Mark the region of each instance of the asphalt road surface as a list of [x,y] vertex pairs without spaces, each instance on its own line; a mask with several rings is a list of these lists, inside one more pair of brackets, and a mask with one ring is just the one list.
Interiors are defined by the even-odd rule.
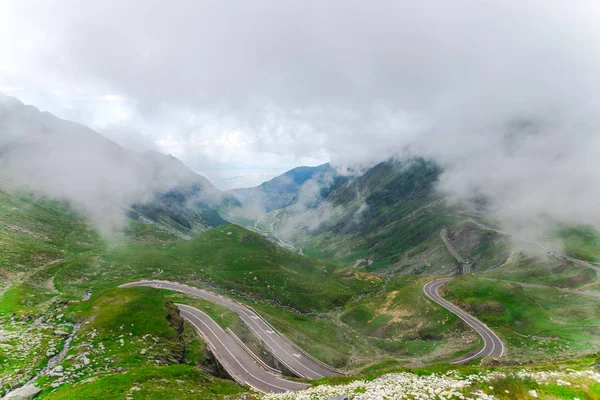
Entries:
[[457,359],[451,363],[458,364],[466,363],[476,358],[483,357],[500,357],[504,355],[504,344],[500,339],[493,331],[480,321],[467,313],[458,307],[443,299],[439,294],[439,289],[453,278],[443,278],[434,280],[427,283],[423,286],[423,290],[426,296],[459,317],[479,334],[482,338],[484,342],[483,348],[474,354],[468,354]]
[[471,271],[469,264],[465,261],[451,244],[447,237],[447,229],[443,229],[440,233],[440,236],[445,244],[447,248],[450,252],[455,258],[461,266],[461,275],[470,275]]
[[241,344],[225,331],[205,313],[193,307],[177,303],[181,316],[193,325],[206,340],[215,356],[232,377],[240,384],[246,384],[258,391],[265,393],[278,393],[303,389],[309,386],[308,384],[286,380],[279,375],[269,371],[256,360]]
[[242,320],[246,323],[258,338],[260,338],[276,359],[280,362],[296,376],[311,379],[319,379],[326,376],[338,375],[340,372],[317,361],[308,355],[288,339],[276,331],[252,309],[238,302],[223,296],[201,289],[169,281],[140,281],[122,285],[123,287],[140,286],[146,286],[183,292],[226,307],[239,315]]

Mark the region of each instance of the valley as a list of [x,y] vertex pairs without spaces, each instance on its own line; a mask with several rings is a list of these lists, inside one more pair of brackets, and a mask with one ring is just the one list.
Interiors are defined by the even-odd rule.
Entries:
[[[17,399],[23,392],[38,399],[179,398],[236,399],[291,398],[322,389],[323,397],[338,390],[371,391],[366,382],[386,381],[387,387],[421,385],[419,375],[456,388],[455,398],[477,390],[493,393],[490,386],[545,393],[552,398],[563,389],[541,382],[567,368],[582,374],[562,374],[560,379],[571,384],[572,395],[589,400],[598,387],[598,376],[589,373],[597,365],[600,348],[599,233],[590,227],[556,225],[542,240],[565,245],[561,248],[518,242],[485,214],[466,211],[447,202],[435,189],[442,169],[426,159],[390,159],[359,173],[340,175],[329,164],[295,169],[256,188],[222,192],[174,158],[150,153],[129,153],[110,144],[101,146],[108,161],[132,157],[161,182],[145,200],[115,205],[120,211],[99,225],[97,211],[64,197],[7,185],[0,193],[0,391],[7,398]],[[63,141],[61,121],[50,118],[51,132]],[[95,139],[82,144],[97,152]]]
[[[91,395],[106,384],[125,389],[137,388],[147,396],[156,392],[157,382],[169,375],[181,382],[175,391],[188,390],[192,399],[198,381],[225,394],[245,389],[194,370],[225,376],[219,366],[228,363],[210,355],[205,339],[198,338],[190,321],[200,324],[193,316],[180,312],[185,322],[169,317],[159,324],[160,315],[175,315],[173,302],[191,304],[223,329],[231,328],[245,345],[237,348],[257,355],[267,368],[306,378],[317,378],[280,359],[265,339],[271,337],[267,327],[262,336],[242,322],[245,315],[228,315],[229,304],[248,304],[304,351],[347,374],[360,374],[380,368],[384,371],[415,366],[430,368],[441,362],[476,361],[476,355],[488,345],[454,314],[427,300],[421,288],[431,280],[427,272],[416,275],[370,268],[367,264],[357,268],[341,267],[328,261],[317,261],[283,248],[253,232],[234,225],[223,225],[186,240],[175,236],[165,237],[138,230],[129,232],[129,238],[103,239],[84,219],[56,202],[4,193],[3,201],[5,210],[19,204],[19,213],[3,213],[3,242],[13,245],[2,247],[4,286],[1,302],[3,335],[12,335],[12,345],[32,347],[31,355],[4,353],[2,371],[20,371],[2,376],[5,387],[27,381],[47,358],[59,351],[74,322],[82,325],[63,361],[37,380],[43,398],[74,398]],[[525,283],[504,283],[491,276],[515,264],[509,264],[481,271],[478,263],[474,265],[475,277],[466,276],[448,281],[439,292],[447,300],[481,320],[506,344],[506,354],[491,352],[491,356],[504,355],[502,364],[545,363],[556,357],[582,357],[594,348],[599,324],[593,317],[600,300],[572,291],[543,287],[548,277],[523,279]],[[223,303],[215,297],[203,297],[203,303],[180,297],[169,280],[190,284],[231,298],[237,303]],[[459,226],[449,231],[448,240],[458,254],[469,254],[472,239],[473,231],[463,232]],[[151,288],[114,288],[138,279],[160,279],[163,293]],[[591,270],[576,263],[563,267],[565,280]],[[460,264],[446,248],[445,262],[452,265],[451,273],[461,275]],[[129,371],[130,380],[114,381],[119,371]],[[445,244],[439,232],[431,237],[444,250]],[[573,288],[584,286],[596,279],[592,276]],[[155,314],[156,322],[146,321],[148,313]],[[576,326],[585,326],[584,331],[574,334]],[[547,311],[541,316],[536,315],[540,306]],[[132,304],[119,312],[119,304]],[[503,245],[501,236],[493,246]],[[39,367],[30,369],[34,359]]]

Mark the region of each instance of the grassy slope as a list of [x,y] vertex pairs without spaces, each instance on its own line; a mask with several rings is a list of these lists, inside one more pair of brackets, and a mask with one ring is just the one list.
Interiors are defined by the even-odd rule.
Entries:
[[[235,291],[267,316],[276,326],[316,355],[335,365],[360,366],[373,359],[390,359],[399,355],[406,361],[412,356],[447,356],[451,351],[439,352],[439,348],[455,349],[449,344],[435,339],[436,331],[430,338],[423,326],[412,330],[417,337],[400,344],[401,330],[388,320],[388,311],[381,313],[381,304],[391,292],[398,291],[402,294],[394,297],[400,308],[420,304],[416,296],[421,295],[417,284],[410,293],[399,283],[392,282],[385,294],[345,306],[340,312],[335,308],[362,292],[381,287],[381,283],[366,275],[356,274],[323,262],[316,262],[273,246],[245,230],[235,226],[221,227],[200,235],[196,240],[184,242],[154,235],[152,230],[136,228],[139,235],[134,241],[117,240],[103,241],[82,220],[56,203],[4,195],[0,201],[10,212],[0,216],[2,240],[12,246],[0,247],[2,274],[13,282],[0,300],[0,311],[4,310],[6,328],[19,330],[23,328],[9,322],[9,312],[15,312],[18,318],[36,317],[42,313],[49,313],[51,320],[59,324],[55,318],[62,306],[57,307],[56,299],[67,297],[74,300],[91,288],[97,292],[123,282],[140,278],[191,280]],[[161,374],[182,374],[198,380],[194,385],[206,378],[180,369],[186,367],[178,364],[156,367],[143,364],[134,368],[140,382],[150,382],[148,391]],[[350,320],[354,309],[364,307],[370,312],[377,311],[375,318]],[[204,357],[202,345],[186,346],[187,359]],[[311,314],[301,314],[275,306],[276,302],[302,307]],[[26,373],[34,364],[27,360],[11,360],[11,369],[24,365]],[[438,311],[431,312],[424,307],[430,323],[439,317]],[[137,346],[134,342],[129,353],[135,366]],[[60,392],[66,394],[80,390],[77,386],[70,389],[61,387]],[[381,332],[399,336],[388,340],[381,340]],[[105,376],[106,384],[122,378]],[[45,341],[57,341],[50,331]],[[42,344],[39,353],[43,355],[48,345]],[[286,291],[276,289],[275,282],[284,286]],[[87,386],[99,390],[101,383]],[[340,314],[352,327],[339,320]],[[255,299],[246,298],[254,292]],[[565,352],[577,351],[565,347]],[[306,270],[307,279],[302,279]],[[43,363],[43,357],[36,362]]]
[[[330,209],[327,213],[335,216],[316,228],[304,229],[302,233],[297,234],[294,240],[297,246],[303,248],[305,254],[322,259],[334,260],[346,265],[352,265],[356,259],[368,257],[375,260],[371,270],[382,268],[400,261],[404,255],[433,237],[445,226],[454,224],[457,220],[452,210],[448,209],[434,192],[434,186],[441,171],[438,167],[421,159],[417,159],[404,163],[390,161],[379,164],[369,170],[362,176],[341,185],[329,194],[326,207]],[[275,219],[275,233],[277,237],[277,226],[286,231],[295,217],[301,223],[315,218],[320,209],[301,210],[300,218],[293,206],[282,211]]]
[[542,254],[534,256],[518,251],[507,236],[491,231],[484,230],[470,222],[464,221],[449,232],[449,240],[463,258],[471,263],[471,268],[474,273],[490,278],[527,283],[534,283],[560,287],[578,287],[593,282],[597,279],[595,271],[569,262]]
[[558,357],[574,356],[600,349],[600,298],[561,292],[553,289],[524,288],[517,284],[480,279],[472,276],[456,278],[447,285],[445,297],[480,318],[503,337],[508,347],[508,356],[513,358],[539,360],[550,359]]
[[561,227],[555,232],[554,236],[559,239],[564,243],[566,254],[573,257],[591,262],[596,264],[600,263],[600,232],[593,228],[588,226],[581,226],[577,227]]
[[372,339],[376,346],[387,352],[390,356],[410,360],[418,359],[422,361],[447,359],[479,344],[479,339],[469,331],[457,317],[428,300],[422,292],[422,286],[428,279],[419,279],[415,277],[397,277],[390,281],[385,292],[378,295],[367,297],[359,302],[346,304],[339,319]]
[[[69,311],[69,317],[83,322],[81,330],[76,334],[66,360],[62,364],[68,381],[55,390],[46,385],[61,378],[45,377],[40,381],[47,389],[42,392],[41,398],[56,399],[121,399],[126,393],[135,398],[221,398],[227,395],[240,393],[244,390],[232,382],[207,376],[196,368],[194,357],[202,358],[203,347],[200,343],[197,335],[185,338],[183,332],[183,321],[178,315],[173,304],[158,291],[147,288],[111,289],[94,296],[90,300],[72,306]],[[82,361],[84,356],[89,360],[88,366]]]
[[53,354],[62,346],[63,338],[55,333],[56,329],[69,331],[70,327],[66,326],[60,321],[54,319],[54,327],[33,323],[33,319],[45,314],[51,319],[60,312],[59,296],[52,284],[54,275],[62,266],[67,258],[72,254],[77,254],[91,248],[96,236],[86,225],[83,219],[65,209],[60,203],[37,198],[24,194],[10,195],[0,191],[0,378],[5,389],[27,380],[35,369],[41,368],[47,361],[49,354]]
[[200,234],[191,241],[173,244],[126,243],[120,246],[107,248],[96,255],[88,254],[85,259],[78,259],[63,270],[58,279],[58,284],[82,291],[91,286],[104,287],[142,278],[175,279],[179,281],[198,281],[243,295],[272,301],[277,304],[294,308],[306,312],[341,306],[352,297],[376,287],[368,278],[361,279],[352,272],[334,265],[310,259],[281,248],[264,239],[259,235],[234,225],[227,225]]
[[594,270],[563,261],[551,258],[542,259],[531,257],[520,256],[513,259],[497,268],[486,271],[481,274],[484,277],[517,282],[541,284],[550,286],[561,287],[576,288],[588,283],[593,282],[597,279],[596,273]]

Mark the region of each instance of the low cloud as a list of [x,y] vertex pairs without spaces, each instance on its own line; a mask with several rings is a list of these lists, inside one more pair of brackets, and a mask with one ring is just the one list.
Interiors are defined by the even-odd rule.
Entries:
[[[0,14],[8,17],[0,27],[0,44],[12,45],[18,37],[29,43],[7,54],[0,73],[7,86],[30,88],[52,82],[60,93],[74,93],[81,87],[97,94],[117,94],[134,117],[126,120],[136,132],[141,130],[155,143],[177,143],[181,158],[200,167],[198,155],[233,164],[258,165],[267,158],[270,166],[290,160],[327,159],[339,166],[370,165],[398,154],[429,157],[445,168],[438,188],[453,201],[468,205],[476,197],[487,199],[489,209],[517,232],[520,225],[543,226],[547,220],[600,225],[596,205],[600,168],[598,128],[600,54],[597,47],[599,9],[593,1],[571,2],[507,1],[492,3],[461,0],[417,2],[306,1],[299,3],[263,0],[242,4],[228,0],[217,2],[180,1],[175,8],[151,1],[129,0],[113,4],[98,1],[82,7],[66,0],[61,5],[36,3],[37,15],[31,15],[27,1],[7,2]],[[106,111],[103,121],[114,116]],[[235,142],[225,140],[235,134]]]
[[88,216],[101,232],[110,233],[121,230],[125,221],[125,209],[135,203],[148,201],[157,193],[192,184],[199,184],[205,189],[197,200],[216,201],[220,193],[208,181],[189,170],[178,159],[153,152],[140,153],[124,149],[95,132],[81,125],[61,120],[47,113],[43,113],[31,106],[26,106],[15,99],[0,94],[0,187],[29,190],[48,196],[68,201],[71,206]]

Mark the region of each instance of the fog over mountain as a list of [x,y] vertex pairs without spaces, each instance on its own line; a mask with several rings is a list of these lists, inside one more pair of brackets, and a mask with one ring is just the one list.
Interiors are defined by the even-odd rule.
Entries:
[[199,189],[188,201],[192,203],[196,201],[218,204],[224,195],[205,178],[193,172],[177,159],[155,152],[140,153],[124,149],[85,126],[62,120],[48,113],[43,113],[31,106],[26,106],[17,100],[0,94],[0,187],[7,189],[29,190],[39,194],[67,201],[77,210],[89,217],[103,233],[112,233],[122,228],[125,220],[125,210],[136,203],[143,203],[153,200],[155,194],[196,185]]
[[[470,2],[461,0],[417,2],[308,1],[295,4],[269,0],[246,2],[181,1],[171,7],[161,2],[127,0],[116,5],[99,2],[82,7],[71,1],[35,3],[38,12],[31,16],[29,2],[9,2],[0,9],[0,45],[16,47],[0,70],[0,76],[13,94],[39,100],[61,116],[72,116],[76,120],[136,133],[166,152],[174,154],[198,172],[212,163],[230,168],[294,162],[309,158],[338,166],[371,165],[395,155],[431,158],[444,169],[438,187],[451,201],[469,204],[475,198],[485,198],[489,209],[515,232],[523,233],[526,225],[536,236],[549,220],[600,225],[596,204],[600,189],[600,144],[598,107],[600,57],[598,42],[600,9],[593,2],[539,1]],[[130,188],[138,177],[118,170]],[[118,113],[105,102],[119,100]]]

